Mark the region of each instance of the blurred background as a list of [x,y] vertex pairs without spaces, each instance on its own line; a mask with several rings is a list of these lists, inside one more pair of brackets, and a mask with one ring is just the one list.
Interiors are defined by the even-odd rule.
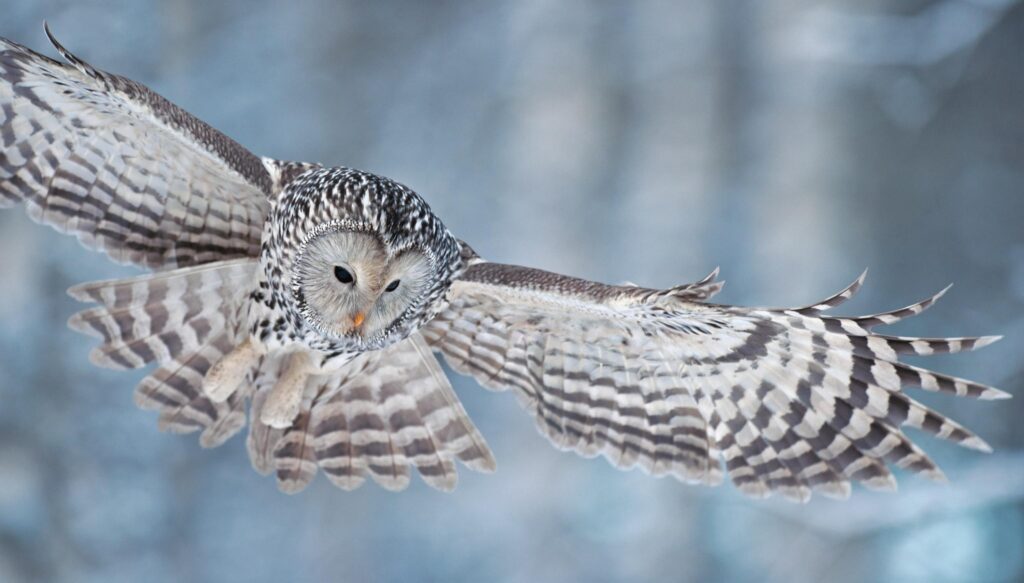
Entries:
[[778,581],[1019,581],[1024,579],[1024,129],[1024,4],[1009,0],[873,0],[865,2],[723,0],[639,2],[377,2],[5,0],[0,34],[52,55],[41,30],[44,17],[64,44],[94,65],[142,81],[264,156],[357,167],[393,177],[420,192],[450,227],[486,257],[611,282],[666,286],[698,278],[719,264],[728,283],[720,301],[748,305],[805,305],[834,292],[870,266],[867,286],[844,310],[863,313],[898,307],[957,283],[936,309],[889,331],[921,335],[1005,334],[1007,339],[978,353],[929,359],[934,368],[999,386],[1017,395],[1012,401],[984,402],[922,394],[922,400],[974,428],[997,449],[986,456],[914,434],[951,477],[950,485],[935,485],[902,473],[898,495],[856,490],[848,503],[816,498],[807,505],[748,500],[728,484],[712,490],[616,469],[552,449],[509,394],[493,394],[460,377],[455,386],[498,458],[499,471],[486,476],[463,471],[457,491],[441,495],[418,481],[399,495],[370,484],[348,494],[319,478],[302,494],[288,497],[250,469],[241,435],[217,450],[203,451],[194,437],[158,433],[154,415],[134,409],[130,392],[144,372],[117,373],[93,368],[86,357],[92,342],[64,328],[76,308],[63,291],[76,282],[133,274],[14,211],[0,214],[0,559],[0,581]]

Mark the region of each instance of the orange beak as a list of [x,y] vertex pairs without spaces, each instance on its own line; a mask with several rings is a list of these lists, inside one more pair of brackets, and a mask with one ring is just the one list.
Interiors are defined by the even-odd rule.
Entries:
[[353,328],[357,329],[361,327],[365,319],[365,314],[360,312],[355,314],[353,318]]

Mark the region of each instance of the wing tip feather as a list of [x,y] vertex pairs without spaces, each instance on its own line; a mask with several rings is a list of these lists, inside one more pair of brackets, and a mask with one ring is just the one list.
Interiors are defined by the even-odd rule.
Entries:
[[711,283],[717,279],[720,274],[720,266],[716,266],[709,274],[699,281],[697,283],[698,285]]
[[397,493],[405,490],[409,486],[410,482],[409,475],[407,474],[395,476],[382,475],[370,472],[372,480],[385,490]]
[[986,347],[999,341],[1005,337],[1002,335],[988,335],[976,338],[972,348],[974,350]]
[[943,471],[937,467],[933,467],[919,472],[918,473],[922,476],[933,482],[942,484],[949,483],[949,479]]
[[861,481],[864,486],[870,490],[884,492],[894,492],[898,491],[898,483],[896,479],[892,474],[887,472],[886,474],[869,478]]
[[101,339],[104,338],[103,334],[93,328],[87,324],[83,315],[83,312],[78,312],[71,315],[66,322],[67,327],[73,331],[86,335]]
[[459,458],[462,463],[471,470],[486,474],[490,474],[497,471],[497,463],[492,453],[487,449],[483,451],[481,456],[468,459]]
[[825,483],[815,489],[826,497],[836,500],[845,500],[849,499],[852,493],[852,484],[847,480],[837,481]]
[[90,293],[97,287],[95,282],[78,283],[70,287],[66,291],[67,295],[77,301],[85,303],[90,303],[95,301]]
[[856,279],[839,291],[825,299],[814,304],[792,310],[795,312],[804,315],[812,316],[822,313],[842,304],[854,296],[862,287],[869,269],[865,268]]
[[455,490],[458,484],[458,473],[452,468],[451,472],[447,472],[442,476],[427,476],[421,472],[417,472],[424,483],[430,487],[441,492],[449,493]]
[[96,70],[91,66],[73,54],[57,40],[46,20],[43,23],[44,32],[48,40],[57,52],[70,64],[83,73],[93,77],[96,77]]
[[977,396],[981,400],[985,400],[989,401],[996,400],[1005,400],[1010,399],[1014,396],[1010,393],[993,387],[987,387]]
[[959,442],[958,444],[966,448],[985,453],[993,453],[993,448],[984,440],[977,436],[972,436]]

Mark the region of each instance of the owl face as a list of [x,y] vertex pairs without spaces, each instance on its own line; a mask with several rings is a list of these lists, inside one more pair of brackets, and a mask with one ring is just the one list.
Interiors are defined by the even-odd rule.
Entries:
[[260,259],[267,291],[258,298],[263,305],[260,320],[274,329],[260,335],[264,344],[298,342],[331,358],[384,348],[409,336],[444,308],[449,287],[464,267],[461,245],[415,192],[397,183],[372,174],[343,168],[328,169],[315,167],[293,179],[273,203],[261,249]]
[[419,307],[424,293],[434,273],[433,259],[426,251],[413,247],[397,250],[389,249],[377,233],[361,230],[337,230],[321,234],[307,244],[297,258],[293,284],[300,292],[305,304],[303,315],[311,325],[327,335],[371,343],[388,332],[389,328],[406,313]]

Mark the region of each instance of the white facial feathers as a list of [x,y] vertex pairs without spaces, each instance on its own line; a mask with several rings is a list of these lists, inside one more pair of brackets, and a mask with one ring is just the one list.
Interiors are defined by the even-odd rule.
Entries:
[[410,307],[418,303],[426,289],[432,273],[432,264],[427,256],[416,250],[407,250],[397,254],[387,265],[382,290],[372,309],[368,312],[365,326],[367,330],[382,330],[399,317]]
[[294,283],[301,294],[300,303],[304,304],[303,314],[312,325],[329,334],[371,337],[383,331],[419,299],[431,274],[432,264],[427,256],[416,250],[403,250],[392,254],[376,234],[359,231],[336,231],[322,234],[307,244],[295,264]]

